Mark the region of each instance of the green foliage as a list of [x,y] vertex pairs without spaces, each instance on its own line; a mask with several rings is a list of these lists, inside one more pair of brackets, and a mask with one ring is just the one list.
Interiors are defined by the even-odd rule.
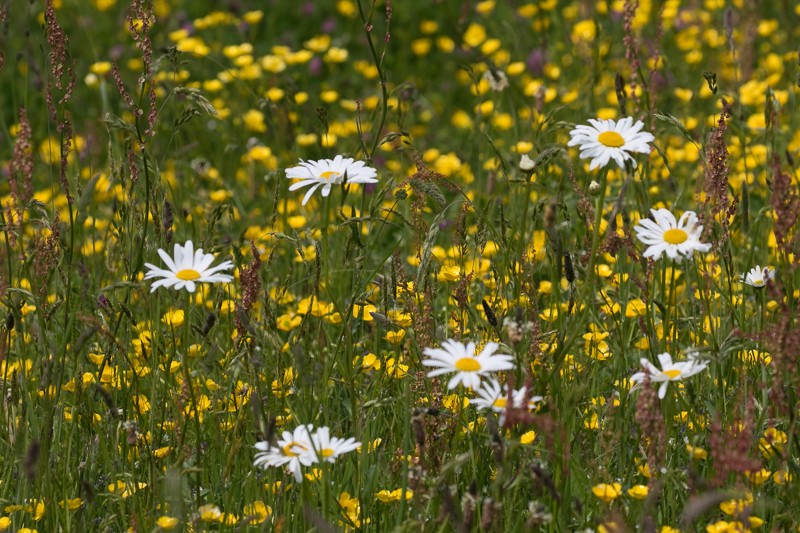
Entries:
[[[0,144],[0,378],[4,387],[0,431],[0,530],[77,531],[237,530],[500,531],[797,529],[799,363],[797,301],[799,125],[796,114],[798,10],[788,2],[567,1],[497,2],[273,2],[262,11],[222,2],[16,0],[2,8]],[[497,347],[515,366],[497,374],[500,382],[543,398],[531,408],[479,410],[478,391],[447,387],[452,374],[430,378],[426,351],[452,339]],[[593,170],[569,143],[573,128],[594,118],[621,119],[627,113],[655,137],[649,153],[631,152],[632,162]],[[302,483],[283,467],[254,467],[257,442],[273,445],[304,423],[362,443],[359,450],[301,467]],[[635,228],[652,209],[697,213],[709,249],[682,260],[646,258]],[[230,283],[198,283],[195,292],[153,286],[145,274],[189,239],[220,263],[232,260]],[[377,169],[377,183],[359,183],[357,168],[327,175],[305,204],[306,187],[290,191],[285,169],[341,155]],[[708,367],[688,377],[657,365],[664,351],[679,363],[694,357]],[[775,275],[760,286],[742,277],[759,264]],[[645,361],[657,364],[650,382],[633,387]]]

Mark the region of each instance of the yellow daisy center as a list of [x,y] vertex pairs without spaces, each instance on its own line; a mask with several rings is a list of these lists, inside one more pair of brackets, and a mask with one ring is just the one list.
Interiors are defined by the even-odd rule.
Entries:
[[460,371],[470,372],[474,372],[480,370],[481,366],[479,362],[474,358],[469,357],[465,357],[459,359],[455,364],[456,369]]
[[764,279],[753,279],[752,281],[752,285],[758,287],[763,286],[765,283]]
[[680,376],[681,375],[681,371],[677,369],[670,369],[662,372],[670,378],[670,379],[674,379]]
[[676,245],[680,244],[684,242],[688,239],[688,234],[684,230],[677,228],[673,228],[664,232],[663,238],[667,243],[671,244]]
[[286,456],[293,457],[300,455],[300,453],[295,453],[294,449],[299,448],[300,450],[304,450],[307,448],[304,445],[296,441],[292,441],[283,447],[283,451]]
[[181,280],[188,281],[192,281],[197,279],[201,277],[200,273],[193,269],[184,269],[176,272],[176,277]]
[[606,131],[601,133],[598,137],[598,141],[605,146],[610,147],[618,148],[624,145],[625,141],[623,137],[618,133],[614,131]]
[[505,408],[507,405],[507,398],[497,398],[493,403],[493,407],[501,408]]
[[334,450],[330,448],[325,448],[320,450],[319,449],[319,453],[320,457],[325,458],[332,456],[334,454]]
[[341,173],[334,171],[326,171],[320,174],[320,178],[331,181],[330,180],[338,178],[341,174]]

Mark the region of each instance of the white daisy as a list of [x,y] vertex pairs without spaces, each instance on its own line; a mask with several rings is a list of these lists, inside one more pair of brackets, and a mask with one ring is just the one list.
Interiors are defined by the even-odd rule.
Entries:
[[762,267],[757,265],[749,271],[746,275],[744,274],[740,275],[740,281],[755,288],[764,288],[769,280],[774,279],[775,273],[774,269],[767,267]]
[[[526,387],[511,391],[511,397],[512,403],[508,406],[509,389],[508,384],[502,387],[496,379],[490,378],[487,382],[483,383],[481,387],[475,391],[479,396],[470,400],[471,403],[481,410],[490,409],[496,412],[500,413],[504,412],[508,409],[518,409],[522,408],[525,401]],[[530,396],[527,403],[527,408],[531,410],[535,409],[536,405],[544,399],[540,396]]]
[[228,283],[234,278],[230,275],[217,273],[234,267],[233,263],[229,260],[224,262],[219,265],[209,268],[216,257],[212,254],[205,254],[202,249],[195,250],[191,239],[182,246],[176,243],[174,247],[174,259],[163,250],[159,248],[158,253],[169,269],[162,269],[150,263],[144,263],[149,270],[143,279],[162,278],[152,284],[151,293],[161,286],[172,287],[176,290],[185,289],[190,292],[195,292],[197,283]]
[[362,444],[351,437],[347,439],[343,439],[338,437],[331,437],[329,428],[324,426],[319,428],[312,436],[312,440],[313,448],[319,461],[323,461],[333,463],[338,456],[355,450]]
[[656,221],[645,218],[641,219],[634,228],[638,239],[649,247],[643,253],[645,258],[651,257],[658,259],[665,253],[672,259],[680,259],[684,257],[691,257],[694,251],[708,252],[712,246],[708,244],[699,242],[704,227],[698,224],[697,215],[691,211],[684,212],[678,221],[668,209],[657,209],[651,209],[652,216]]
[[641,358],[640,362],[646,372],[637,372],[631,376],[630,381],[635,384],[634,389],[640,385],[648,374],[650,382],[661,382],[658,392],[658,397],[662,400],[665,396],[667,388],[669,382],[682,380],[703,371],[708,366],[708,362],[698,360],[695,354],[691,354],[686,361],[678,362],[673,362],[671,355],[667,352],[658,355],[659,362],[661,366],[660,370],[646,358]]
[[487,343],[480,355],[475,356],[475,342],[470,342],[466,345],[453,339],[442,342],[442,348],[427,348],[422,352],[431,358],[422,361],[423,365],[437,368],[428,373],[428,378],[448,373],[457,372],[448,383],[448,389],[454,389],[461,383],[470,388],[477,390],[481,383],[481,376],[491,372],[510,369],[514,368],[513,356],[505,354],[497,354],[493,353],[500,347],[497,343],[491,342]]
[[482,79],[487,81],[490,88],[494,91],[500,92],[506,89],[509,85],[509,81],[507,75],[503,71],[495,69],[487,69],[482,75]]
[[649,143],[655,139],[651,133],[641,131],[643,125],[642,121],[637,121],[634,125],[632,117],[626,117],[617,122],[613,120],[589,119],[590,125],[578,125],[570,132],[571,138],[567,146],[580,146],[580,159],[591,158],[590,170],[600,167],[605,167],[612,158],[619,167],[624,169],[626,159],[630,161],[635,169],[637,164],[630,152],[636,152],[649,154],[651,150]]
[[530,171],[534,169],[536,165],[534,160],[530,158],[527,154],[522,154],[519,164],[519,168],[524,171]]
[[269,443],[264,441],[256,443],[255,447],[260,451],[255,455],[254,466],[266,469],[268,467],[286,467],[294,476],[297,482],[302,482],[303,478],[302,471],[302,466],[310,466],[318,461],[311,435],[314,425],[300,425],[292,432],[284,431],[281,438],[274,447]]
[[305,205],[316,190],[322,186],[322,196],[327,197],[330,193],[332,184],[351,183],[377,183],[377,171],[373,168],[365,166],[364,161],[356,161],[352,158],[347,158],[337,155],[333,160],[327,159],[315,161],[301,161],[299,166],[285,169],[286,179],[300,179],[289,187],[290,192],[310,185],[301,203]]

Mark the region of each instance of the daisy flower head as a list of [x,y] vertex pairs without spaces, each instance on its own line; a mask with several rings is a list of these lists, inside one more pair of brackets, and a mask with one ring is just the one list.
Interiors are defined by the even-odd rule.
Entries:
[[644,125],[642,121],[633,122],[633,117],[627,117],[617,121],[606,119],[589,119],[590,125],[577,125],[570,133],[571,138],[567,146],[579,146],[581,159],[592,158],[590,165],[590,170],[607,166],[612,158],[620,168],[624,169],[626,160],[630,161],[635,169],[637,164],[631,153],[635,152],[649,154],[651,150],[649,143],[655,140],[653,135],[647,132],[641,131]]
[[160,268],[150,263],[144,263],[149,270],[144,276],[144,280],[160,278],[151,285],[151,293],[160,287],[171,287],[177,290],[185,289],[191,293],[195,292],[197,283],[228,283],[234,278],[230,275],[219,273],[234,267],[233,263],[229,260],[213,267],[211,265],[215,258],[214,254],[205,254],[202,248],[195,250],[192,240],[188,240],[183,246],[175,243],[173,258],[163,249],[158,249],[158,254],[166,265],[167,269]]
[[328,427],[322,426],[311,436],[314,451],[320,462],[328,462],[333,463],[338,456],[355,450],[362,444],[351,437],[347,439],[336,437],[331,437],[330,432]]
[[[508,409],[521,409],[527,407],[528,410],[533,410],[543,398],[540,396],[529,396],[526,404],[525,397],[528,389],[524,386],[520,389],[510,390],[508,384],[502,387],[496,379],[490,378],[475,391],[479,397],[470,400],[470,403],[476,406],[480,410],[490,409],[495,412],[504,414]],[[511,404],[507,401],[511,396]],[[505,417],[501,414],[501,421]]]
[[506,89],[509,85],[508,77],[502,70],[494,69],[487,69],[482,75],[482,79],[486,81],[491,89],[491,90],[500,92]]
[[696,214],[692,211],[684,212],[677,221],[675,217],[668,209],[651,209],[653,220],[646,218],[641,219],[634,228],[638,239],[648,246],[644,253],[644,257],[658,259],[665,253],[670,258],[679,260],[685,257],[691,257],[695,251],[706,252],[712,248],[710,244],[699,242],[704,227],[699,224]]
[[774,279],[775,274],[775,270],[768,267],[762,267],[757,265],[746,274],[740,275],[740,281],[755,288],[761,289],[765,287],[768,281]]
[[658,355],[659,362],[661,369],[658,368],[646,358],[641,358],[640,362],[646,371],[636,373],[631,376],[630,381],[634,386],[631,390],[637,388],[647,377],[650,382],[657,382],[661,383],[658,390],[658,398],[662,400],[665,396],[669,382],[679,381],[692,376],[704,370],[708,365],[708,361],[699,361],[695,353],[690,354],[686,361],[677,362],[673,362],[671,355],[665,352]]
[[292,432],[284,431],[281,437],[274,446],[267,442],[263,441],[255,444],[256,449],[260,451],[255,455],[254,466],[262,468],[275,467],[286,467],[294,476],[297,482],[302,482],[303,478],[302,471],[302,466],[309,466],[317,462],[317,454],[314,449],[311,433],[314,425],[300,425]]
[[442,343],[441,348],[427,348],[422,352],[430,358],[422,361],[423,365],[435,368],[428,373],[428,378],[454,372],[455,374],[448,383],[448,389],[455,389],[461,382],[465,386],[477,390],[481,385],[481,376],[493,372],[515,368],[512,355],[494,353],[499,347],[498,343],[491,342],[487,343],[479,355],[475,354],[475,342],[470,342],[466,345],[458,341],[448,340]]
[[306,204],[317,189],[322,188],[321,193],[323,197],[327,197],[330,193],[333,184],[352,183],[361,183],[365,184],[378,182],[376,169],[365,166],[364,161],[356,161],[352,158],[345,158],[338,154],[333,160],[327,159],[306,161],[301,160],[299,165],[285,170],[286,178],[300,180],[290,185],[289,190],[293,191],[305,187],[310,187],[303,198],[302,205]]

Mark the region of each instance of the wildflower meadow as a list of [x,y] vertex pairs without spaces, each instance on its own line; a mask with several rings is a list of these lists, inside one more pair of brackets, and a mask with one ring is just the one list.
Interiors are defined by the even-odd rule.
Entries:
[[0,9],[0,532],[303,531],[430,532],[693,532],[800,531],[800,114],[800,6],[789,0],[328,0],[8,0]]

